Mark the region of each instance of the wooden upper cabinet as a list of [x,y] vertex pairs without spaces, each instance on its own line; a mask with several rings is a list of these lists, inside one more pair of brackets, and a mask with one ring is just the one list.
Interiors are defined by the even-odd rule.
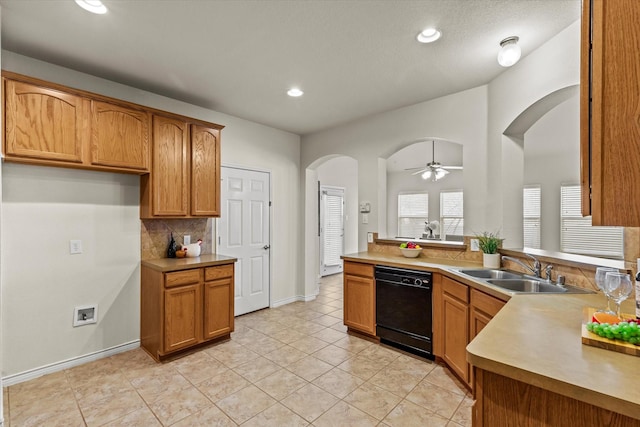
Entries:
[[189,170],[188,157],[189,153],[188,136],[188,128],[186,122],[161,116],[153,116],[153,152],[152,183],[153,216],[188,216],[188,194]]
[[206,216],[210,217],[219,216],[220,212],[220,142],[219,138],[220,132],[218,129],[195,125],[191,125],[191,215],[196,216]]
[[83,140],[86,136],[87,126],[85,119],[86,102],[83,98],[64,92],[17,81],[5,80],[5,154],[7,158],[17,157],[80,164],[83,160]]
[[95,165],[110,166],[134,169],[143,172],[149,170],[149,146],[151,117],[150,113],[100,101],[91,101],[91,164]]
[[637,53],[640,46],[640,2],[636,0],[583,0],[581,66],[581,177],[584,215],[592,215],[593,225],[640,226],[640,188],[638,184],[640,180],[640,83],[640,57]]

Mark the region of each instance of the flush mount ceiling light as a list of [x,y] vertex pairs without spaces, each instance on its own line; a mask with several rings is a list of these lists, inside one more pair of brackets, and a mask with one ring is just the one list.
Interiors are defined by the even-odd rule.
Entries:
[[99,0],[74,0],[79,6],[88,11],[95,14],[106,14],[107,10],[106,6]]
[[304,93],[303,91],[298,88],[291,88],[291,89],[287,91],[287,94],[292,97],[299,97],[303,95]]
[[416,38],[420,43],[429,43],[433,42],[437,40],[441,37],[441,32],[435,28],[427,28],[418,34]]
[[517,63],[521,56],[521,49],[518,44],[519,38],[520,37],[514,36],[503,39],[500,43],[501,48],[499,50],[497,59],[499,64],[504,67],[509,67]]

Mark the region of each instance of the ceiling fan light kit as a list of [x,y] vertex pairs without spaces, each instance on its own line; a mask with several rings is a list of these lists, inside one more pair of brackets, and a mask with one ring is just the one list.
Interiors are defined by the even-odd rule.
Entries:
[[435,141],[432,141],[432,162],[427,163],[426,167],[422,168],[411,168],[410,170],[420,169],[412,174],[413,175],[421,175],[421,179],[428,180],[437,181],[445,177],[449,173],[448,169],[452,169],[461,170],[463,166],[442,166],[441,163],[435,161]]

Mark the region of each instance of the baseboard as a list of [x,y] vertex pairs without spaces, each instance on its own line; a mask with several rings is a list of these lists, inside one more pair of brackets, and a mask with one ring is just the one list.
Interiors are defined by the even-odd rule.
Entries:
[[[10,386],[42,376],[67,369],[124,352],[140,347],[140,339],[127,343],[101,350],[81,356],[54,363],[20,373],[7,376],[2,378],[2,383],[3,387]],[[3,425],[0,422],[0,427]]]
[[308,296],[299,295],[288,298],[281,300],[275,301],[271,304],[270,308],[275,308],[291,303],[300,301],[304,302],[308,302],[313,300],[316,298],[317,294],[318,293]]

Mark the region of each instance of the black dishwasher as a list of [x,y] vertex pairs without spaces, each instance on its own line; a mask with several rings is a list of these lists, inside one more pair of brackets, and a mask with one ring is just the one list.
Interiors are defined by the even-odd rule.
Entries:
[[376,292],[376,310],[377,336],[384,342],[397,345],[421,356],[433,359],[432,338],[432,273],[381,266],[375,266]]

